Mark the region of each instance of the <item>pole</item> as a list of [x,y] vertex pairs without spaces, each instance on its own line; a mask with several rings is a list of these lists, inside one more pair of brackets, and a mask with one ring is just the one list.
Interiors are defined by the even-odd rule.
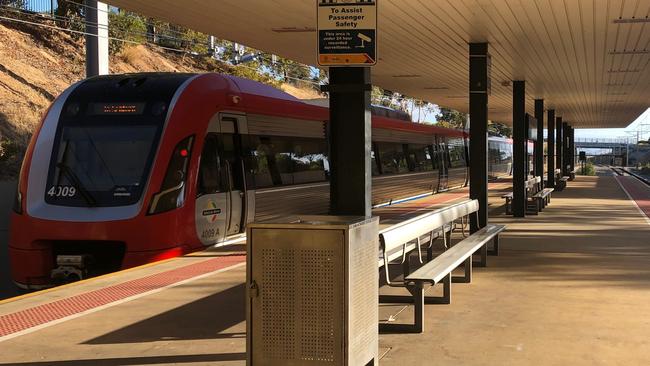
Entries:
[[544,122],[544,99],[535,99],[535,117],[537,120],[537,133],[536,140],[534,146],[534,152],[535,162],[534,167],[535,175],[543,178],[544,174],[544,154],[543,150],[544,140],[543,136]]
[[526,190],[525,183],[528,173],[526,168],[528,164],[527,144],[526,143],[527,128],[525,108],[525,81],[513,81],[513,179],[513,195],[512,208],[514,217],[525,217],[526,203]]
[[330,93],[330,114],[329,131],[331,171],[330,186],[330,212],[335,215],[371,216],[371,120],[370,101],[371,86],[370,67],[331,67],[329,76],[330,84],[323,88]]
[[489,80],[489,56],[487,43],[469,43],[469,112],[471,121],[470,126],[470,198],[479,200],[479,210],[478,215],[470,215],[470,229],[472,233],[487,225],[488,195],[487,175],[488,171],[487,164],[488,149],[487,140]]
[[555,166],[555,110],[549,108],[548,112],[547,133],[548,144],[547,142],[547,183],[546,188],[555,188],[555,172],[554,174]]
[[563,147],[562,143],[563,141],[562,137],[563,127],[562,117],[557,117],[556,120],[556,169],[560,169],[560,177],[562,176],[564,171],[563,166],[563,150],[562,152]]
[[93,0],[85,0],[85,6],[86,34],[85,38],[86,44],[86,77],[91,77],[99,75],[105,75],[109,73],[109,57],[108,8],[107,4]]

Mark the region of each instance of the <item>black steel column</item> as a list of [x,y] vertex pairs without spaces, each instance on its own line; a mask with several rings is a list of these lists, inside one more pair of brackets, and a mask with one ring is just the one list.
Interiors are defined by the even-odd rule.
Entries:
[[560,169],[561,173],[563,171],[562,164],[563,153],[562,148],[563,148],[562,143],[562,132],[563,128],[562,117],[556,117],[556,169]]
[[570,136],[571,142],[571,171],[574,171],[576,168],[576,132],[575,128],[571,127],[571,138]]
[[469,103],[470,125],[470,198],[479,200],[479,215],[477,223],[475,215],[470,215],[470,231],[474,232],[487,225],[488,215],[488,187],[487,183],[488,165],[487,127],[488,121],[488,63],[489,56],[487,43],[469,43],[469,50],[470,55],[469,64]]
[[543,136],[544,126],[544,99],[535,99],[535,117],[537,120],[537,139],[535,143],[534,158],[535,156],[535,164],[534,168],[535,176],[540,176],[543,180],[544,172],[544,155],[543,146],[544,140]]
[[371,113],[370,109],[371,87],[370,69],[366,67],[331,67],[329,74],[329,85],[324,88],[330,93],[329,154],[331,174],[330,179],[330,212],[335,215],[351,215],[371,217]]
[[525,217],[526,201],[525,183],[527,175],[526,169],[528,157],[527,156],[527,130],[525,106],[525,81],[513,81],[513,179],[513,195],[512,208],[514,217]]
[[555,165],[555,110],[552,109],[548,111],[547,144],[547,187],[553,188],[555,185],[555,177],[554,173]]
[[567,169],[567,165],[569,165],[569,125],[567,122],[563,122],[562,125],[562,176],[569,176],[569,169]]

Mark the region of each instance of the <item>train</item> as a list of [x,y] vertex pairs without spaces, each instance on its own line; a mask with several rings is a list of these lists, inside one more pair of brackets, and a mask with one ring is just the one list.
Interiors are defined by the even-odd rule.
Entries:
[[[9,251],[12,279],[17,286],[26,289],[37,289],[136,266],[200,250],[244,235],[246,223],[292,214],[327,214],[329,209],[329,170],[327,134],[328,108],[299,100],[274,87],[238,77],[218,74],[144,73],[101,76],[83,80],[71,86],[55,99],[45,114],[27,149],[20,174],[10,226]],[[403,200],[465,186],[468,181],[468,137],[466,132],[411,122],[407,115],[373,106],[372,129],[372,203],[376,206],[388,205]],[[489,140],[490,177],[511,174],[512,140],[492,136]]]

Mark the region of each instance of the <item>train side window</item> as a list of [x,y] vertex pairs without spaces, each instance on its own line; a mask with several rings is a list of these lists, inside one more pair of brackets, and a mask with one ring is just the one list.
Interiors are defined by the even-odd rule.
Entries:
[[273,160],[271,140],[268,138],[256,136],[250,136],[251,156],[250,168],[256,188],[270,187],[274,185],[273,178],[270,166],[271,165],[270,160]]
[[208,134],[205,139],[200,161],[198,184],[197,194],[200,195],[217,193],[221,191],[220,162],[218,151],[218,138],[216,134]]
[[[274,185],[284,185],[293,184],[293,169],[292,154],[293,148],[290,140],[286,140],[281,137],[272,137],[273,154],[275,169],[280,178],[279,183],[276,178],[274,181]],[[271,168],[273,172],[273,166]]]
[[414,170],[420,172],[433,170],[433,162],[432,157],[428,150],[428,146],[423,145],[409,144],[409,152],[410,158],[414,165]]
[[455,138],[449,140],[448,148],[449,156],[449,168],[458,168],[466,166],[465,159],[465,150],[463,140]]
[[[298,139],[293,141],[293,152],[291,156],[293,167],[293,183],[296,184],[322,181],[326,181],[326,169],[325,142],[323,140],[309,139]],[[326,168],[329,169],[329,163]]]
[[409,171],[405,155],[401,144],[391,143],[379,143],[380,159],[382,174],[392,174],[405,173]]

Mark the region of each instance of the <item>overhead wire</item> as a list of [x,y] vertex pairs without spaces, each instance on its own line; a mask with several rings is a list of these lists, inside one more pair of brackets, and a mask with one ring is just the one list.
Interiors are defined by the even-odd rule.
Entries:
[[[142,44],[143,42],[108,36],[103,36],[83,31],[38,22],[4,16],[0,14],[0,19],[8,21],[32,25],[70,33],[107,39],[137,45]],[[186,50],[162,46],[155,43],[145,41],[144,43],[153,45],[161,49],[182,53],[192,53]],[[288,79],[310,83],[318,85],[319,83],[311,79],[306,79],[287,75],[286,78]],[[255,68],[242,64],[234,64],[230,62],[226,62],[233,67],[242,67],[260,72],[259,68]],[[99,26],[98,22],[87,22],[86,20],[85,24],[95,25]],[[30,14],[18,11],[20,14],[37,15],[35,14]],[[69,20],[78,20],[73,18],[66,18]],[[0,8],[6,8],[6,6],[0,5]],[[10,9],[13,11],[16,9]]]
[[[146,40],[150,33],[146,32],[139,32],[130,30],[120,29],[121,34],[141,36],[146,39],[143,41],[137,41],[108,36],[104,36],[74,29],[61,27],[44,23],[9,17],[0,15],[0,19],[13,22],[23,23],[76,34],[107,39],[135,45],[144,44],[151,44],[161,49],[175,52],[192,54],[190,51],[182,49],[165,46]],[[251,67],[241,63],[237,64],[229,61],[225,61],[233,67],[241,67],[266,74],[271,77],[282,78],[309,83],[316,85],[321,85],[321,83],[311,78],[305,78],[286,75],[279,75],[274,72],[265,72],[257,68]],[[102,29],[106,29],[106,26],[97,22],[91,22],[82,17],[76,18],[54,14],[47,15],[55,20],[81,23],[87,26],[90,25]],[[383,99],[389,99],[393,103],[399,103],[405,101],[413,106],[417,102],[423,102],[427,105],[436,106],[436,104],[422,100],[408,97],[403,95],[398,96],[383,94]],[[48,18],[31,12],[22,11],[14,7],[0,4],[0,8],[17,14],[35,17],[39,19],[46,20]],[[191,43],[193,45],[200,44],[197,41],[184,38],[179,38],[163,34],[156,34],[156,38],[163,38],[168,40]],[[88,9],[102,12],[111,13],[110,9],[106,10],[67,0],[59,0],[70,4]],[[253,57],[269,62],[272,66],[275,62],[272,57],[265,56],[262,52],[258,51]],[[182,32],[171,29],[167,30],[172,33],[182,34]],[[149,26],[157,26],[153,23],[143,22]],[[308,64],[302,66],[309,68]],[[222,58],[220,61],[224,62]]]

